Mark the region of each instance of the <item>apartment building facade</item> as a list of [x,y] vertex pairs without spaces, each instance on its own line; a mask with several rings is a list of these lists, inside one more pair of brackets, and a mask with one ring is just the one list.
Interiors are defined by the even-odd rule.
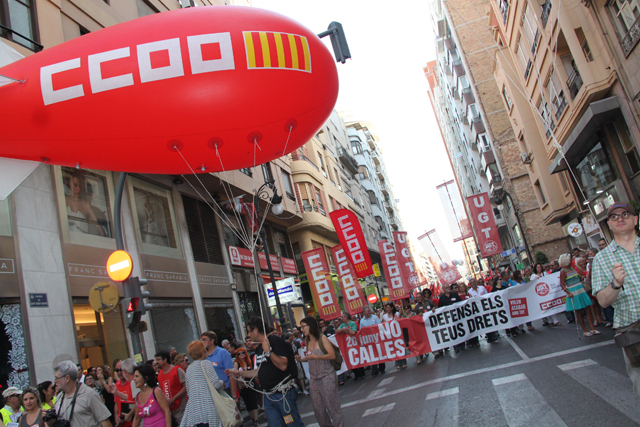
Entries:
[[[392,239],[391,231],[402,229],[389,180],[381,173],[383,165],[375,134],[368,130],[371,126],[361,122],[350,122],[346,124],[341,116],[334,111],[329,119],[312,140],[290,155],[293,178],[299,208],[304,219],[289,229],[299,270],[304,271],[300,254],[305,251],[317,248],[323,248],[332,272],[336,272],[330,248],[340,243],[329,215],[334,210],[345,208],[354,212],[357,216],[363,231],[372,263],[382,266],[378,245],[379,240]],[[381,298],[388,295],[384,275],[377,277],[371,277],[361,283],[368,293],[379,293]],[[310,291],[303,275],[301,281],[304,298],[309,305],[313,303]],[[388,208],[387,198],[394,200],[393,208]],[[385,187],[381,186],[378,175],[382,176]]]
[[[490,16],[486,14],[489,1],[454,1],[433,1],[432,16],[436,33],[437,62],[426,67],[427,78],[430,82],[432,102],[443,134],[450,158],[464,197],[486,191],[490,194],[503,247],[509,259],[503,258],[499,263],[503,265],[532,264],[532,257],[538,250],[554,258],[567,251],[569,247],[558,224],[544,224],[541,205],[535,195],[534,184],[521,160],[520,143],[512,128],[510,118],[494,75],[496,45],[489,30]],[[434,87],[439,87],[439,91],[434,93]],[[485,176],[485,180],[473,175]]]
[[[494,74],[520,146],[523,167],[527,169],[535,189],[535,196],[542,208],[544,224],[560,224],[569,246],[596,247],[600,237],[611,238],[606,222],[606,208],[615,201],[637,200],[640,166],[637,143],[639,136],[637,95],[640,90],[637,78],[639,53],[634,50],[638,40],[634,27],[638,8],[635,2],[586,2],[577,0],[509,2],[501,0],[491,2],[491,31],[499,53]],[[575,224],[580,224],[583,232],[575,233]]]

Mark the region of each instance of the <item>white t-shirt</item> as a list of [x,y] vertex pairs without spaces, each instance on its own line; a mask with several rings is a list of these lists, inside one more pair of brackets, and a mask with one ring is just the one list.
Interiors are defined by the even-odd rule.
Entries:
[[484,295],[488,293],[485,287],[483,286],[478,286],[476,291],[472,288],[469,288],[468,293],[470,297],[478,297]]
[[394,318],[398,318],[399,316],[399,312],[398,314],[396,311],[395,316],[387,313],[383,313],[382,318],[382,320],[386,322],[394,320]]

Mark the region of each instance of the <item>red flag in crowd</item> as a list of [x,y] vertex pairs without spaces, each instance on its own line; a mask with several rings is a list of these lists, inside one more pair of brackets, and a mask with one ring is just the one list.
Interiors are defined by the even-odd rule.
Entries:
[[328,321],[340,317],[341,313],[339,304],[332,281],[324,252],[322,248],[318,248],[308,251],[306,251],[301,254],[315,303],[321,319]]

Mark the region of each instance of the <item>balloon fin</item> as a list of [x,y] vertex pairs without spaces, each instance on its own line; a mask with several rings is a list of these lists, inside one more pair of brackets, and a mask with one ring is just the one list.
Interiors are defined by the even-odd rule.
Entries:
[[0,157],[0,201],[4,200],[42,163],[38,162],[4,158]]
[[0,39],[0,68],[5,66],[18,60],[24,58],[24,56],[10,46]]

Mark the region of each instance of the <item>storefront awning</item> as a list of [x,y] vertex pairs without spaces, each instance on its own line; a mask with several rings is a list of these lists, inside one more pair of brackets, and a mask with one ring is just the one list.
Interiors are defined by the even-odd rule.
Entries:
[[563,145],[561,151],[552,162],[548,169],[550,174],[557,173],[568,169],[567,160],[572,165],[576,165],[593,147],[598,141],[597,131],[620,114],[620,102],[617,96],[613,96],[602,100],[591,103],[576,126]]

